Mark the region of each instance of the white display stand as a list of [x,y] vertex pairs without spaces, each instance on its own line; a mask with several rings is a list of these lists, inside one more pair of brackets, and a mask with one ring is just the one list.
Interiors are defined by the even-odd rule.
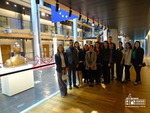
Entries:
[[[30,70],[24,71],[12,74],[6,75],[7,76],[2,76],[1,79],[2,94],[4,94],[10,96],[14,95],[21,92],[33,87],[34,87],[34,80],[33,71],[32,69]],[[0,74],[3,74],[12,72],[26,69],[30,68],[33,66],[30,64],[22,66],[19,67],[9,68],[4,68],[4,67],[0,69]]]

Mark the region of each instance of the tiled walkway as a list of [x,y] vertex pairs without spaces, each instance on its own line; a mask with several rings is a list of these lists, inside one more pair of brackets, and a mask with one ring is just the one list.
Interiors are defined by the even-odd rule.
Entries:
[[34,71],[34,75],[35,87],[18,94],[11,97],[4,95],[1,92],[1,85],[0,88],[0,113],[18,113],[24,110],[34,104],[48,97],[58,91],[59,91],[59,88],[57,82],[57,75],[55,75],[55,67],[53,66],[49,67],[47,67],[44,69]]

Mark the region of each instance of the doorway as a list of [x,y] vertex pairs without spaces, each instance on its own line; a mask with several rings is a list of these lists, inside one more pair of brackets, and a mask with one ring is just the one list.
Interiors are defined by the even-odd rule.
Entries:
[[2,60],[4,64],[6,60],[10,58],[9,55],[9,54],[11,51],[11,45],[1,45],[1,48]]

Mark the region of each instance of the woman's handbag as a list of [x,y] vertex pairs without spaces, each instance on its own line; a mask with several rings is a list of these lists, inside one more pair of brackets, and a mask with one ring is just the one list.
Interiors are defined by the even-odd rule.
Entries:
[[67,80],[69,78],[67,74],[62,74],[62,80]]

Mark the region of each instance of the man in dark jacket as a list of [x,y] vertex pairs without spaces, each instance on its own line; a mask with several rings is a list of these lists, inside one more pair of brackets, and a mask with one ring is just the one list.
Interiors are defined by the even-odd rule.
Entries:
[[[68,73],[69,77],[69,81],[70,91],[72,88],[72,77],[73,77],[73,83],[74,87],[79,88],[76,84],[76,68],[77,68],[79,63],[77,51],[73,46],[73,40],[70,40],[69,42],[69,46],[66,50],[66,51],[68,58],[68,66],[69,68]],[[71,77],[71,73],[73,73],[73,76]]]

